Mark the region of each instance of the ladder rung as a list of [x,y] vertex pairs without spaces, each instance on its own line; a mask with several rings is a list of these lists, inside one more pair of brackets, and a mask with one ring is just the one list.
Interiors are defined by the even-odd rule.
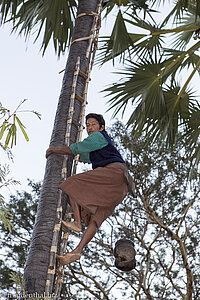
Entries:
[[83,103],[85,102],[84,98],[79,95],[75,94],[75,99],[76,99]]
[[78,127],[81,126],[81,125],[82,124],[77,121],[73,119],[72,122],[74,125]]
[[89,76],[80,70],[79,71],[79,75],[85,79],[89,78],[87,77]]

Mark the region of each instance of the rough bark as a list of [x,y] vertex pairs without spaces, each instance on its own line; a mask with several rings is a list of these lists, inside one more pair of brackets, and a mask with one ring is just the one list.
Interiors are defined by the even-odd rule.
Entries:
[[[37,215],[32,237],[29,254],[26,263],[24,274],[24,279],[27,293],[44,293],[49,260],[49,256],[51,245],[53,230],[55,222],[58,193],[58,188],[61,178],[61,172],[63,160],[63,156],[54,154],[48,157],[46,167],[41,196],[38,208]],[[77,58],[79,55],[81,59],[81,71],[86,72],[88,63],[85,57],[86,51],[88,44],[88,40],[85,41],[75,42],[70,48],[64,76],[56,114],[54,126],[50,144],[55,145],[63,145],[65,138],[66,124],[68,113],[71,90],[73,75]],[[84,16],[77,19],[75,25],[74,32],[72,40],[82,37],[89,36],[93,20],[93,16]],[[78,13],[96,11],[97,4],[98,0],[79,0]],[[77,93],[82,96],[83,93],[85,80],[79,77],[77,85]],[[74,119],[78,121],[81,108],[81,104],[77,101],[75,103],[75,108]],[[71,138],[71,142],[75,142],[77,133],[77,127],[72,124]],[[70,161],[68,165],[68,170],[70,170],[72,161]]]

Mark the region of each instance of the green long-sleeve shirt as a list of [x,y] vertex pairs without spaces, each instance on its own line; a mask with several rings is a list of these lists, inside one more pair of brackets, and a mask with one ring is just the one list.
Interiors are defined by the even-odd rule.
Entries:
[[87,138],[86,137],[83,141],[71,144],[70,147],[71,150],[74,155],[80,154],[80,159],[85,163],[91,163],[89,157],[89,153],[96,150],[101,149],[108,145],[108,142],[106,138],[99,132],[93,132],[95,133],[91,133]]

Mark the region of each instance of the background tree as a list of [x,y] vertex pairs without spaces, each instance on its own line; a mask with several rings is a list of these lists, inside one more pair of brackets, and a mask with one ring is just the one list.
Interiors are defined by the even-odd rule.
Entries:
[[[184,65],[186,54],[182,52],[176,59],[176,54],[169,59],[162,61],[162,55],[156,55],[161,49],[159,36],[160,28],[156,28],[155,23],[151,26],[148,21],[135,17],[135,11],[142,8],[145,13],[144,18],[152,15],[146,1],[116,1],[107,2],[107,15],[116,5],[124,7],[127,14],[128,22],[140,27],[144,27],[152,33],[152,38],[145,39],[145,34],[140,36],[133,34],[131,36],[127,33],[123,11],[119,10],[113,32],[109,40],[109,47],[115,50],[114,54],[123,55],[125,50],[136,50],[136,55],[140,55],[140,51],[145,50],[143,60],[137,64],[133,63],[135,72],[139,73],[142,89],[137,81],[137,90],[131,94],[132,100],[139,100],[139,104],[132,114],[132,118],[136,123],[136,129],[149,128],[154,129],[150,131],[146,130],[148,135],[153,131],[155,138],[161,134],[167,137],[167,141],[174,142],[179,124],[184,121],[189,129],[187,132],[188,136],[188,145],[190,142],[191,155],[198,162],[199,149],[198,142],[199,118],[199,108],[186,92],[186,84],[182,90],[174,80],[179,65]],[[95,11],[97,4],[96,0],[84,1],[62,1],[56,2],[51,0],[47,1],[22,1],[14,2],[6,0],[0,2],[3,23],[9,18],[14,24],[14,29],[19,29],[27,35],[33,28],[39,24],[38,35],[42,32],[42,27],[45,26],[45,31],[42,47],[44,51],[52,36],[54,45],[59,54],[69,41],[72,34],[72,24],[75,10],[78,4],[78,13]],[[55,221],[57,190],[60,180],[62,158],[54,155],[48,158],[43,188],[31,245],[29,257],[26,264],[25,277],[29,292],[43,292],[49,258],[48,255],[51,244],[52,231]],[[61,146],[64,142],[66,123],[69,107],[69,101],[72,83],[72,76],[77,57],[81,56],[81,71],[86,71],[87,63],[85,57],[88,41],[86,40],[71,45],[56,116],[54,128],[50,144]],[[72,39],[89,36],[93,17],[87,15],[76,20]],[[191,3],[178,0],[173,12],[178,15],[186,8],[191,9]],[[125,96],[123,100],[122,107],[126,106],[129,98],[126,97],[126,86],[121,85],[121,89]],[[80,112],[80,105],[76,103],[74,119],[78,121]],[[161,84],[167,77],[171,83],[169,90],[166,85],[164,91]],[[78,130],[74,125],[70,140],[74,142]],[[84,83],[80,80],[78,84],[78,93],[82,95]],[[200,59],[197,54],[194,64],[194,70],[198,70],[199,63],[195,61]],[[197,1],[193,1],[196,15],[198,14],[198,8]],[[188,49],[187,54],[198,48],[198,44]],[[161,30],[169,19],[169,15],[162,24]],[[113,39],[119,42],[112,47]],[[195,20],[195,26],[194,30],[198,30],[198,25]],[[149,1],[153,6],[157,1]],[[138,40],[140,45],[133,46]],[[127,86],[132,89],[132,82]],[[146,41],[139,41],[142,38]]]
[[[121,145],[121,151],[126,158],[126,162],[134,176],[137,190],[137,199],[128,198],[116,210],[113,216],[105,222],[96,238],[90,243],[85,251],[85,256],[80,262],[68,267],[66,279],[69,295],[82,290],[81,298],[87,299],[88,295],[83,296],[85,292],[85,285],[88,280],[94,286],[90,289],[96,293],[96,299],[119,299],[119,293],[121,298],[130,299],[130,298],[165,299],[198,299],[199,289],[198,283],[199,279],[198,269],[199,265],[199,238],[198,233],[200,224],[198,203],[200,190],[198,184],[199,172],[190,186],[186,179],[190,168],[187,159],[182,155],[183,141],[178,141],[178,147],[171,153],[166,150],[161,141],[144,149],[145,139],[134,136],[119,123],[112,128],[113,136],[118,147]],[[112,253],[114,244],[118,239],[126,237],[134,241],[136,250],[136,269],[127,273],[116,270]],[[70,284],[69,274],[74,274],[74,284]],[[98,270],[95,274],[94,265]],[[97,286],[101,283],[102,290]]]
[[[198,172],[190,185],[186,180],[189,169],[189,161],[182,155],[183,141],[178,141],[178,147],[171,153],[161,144],[155,143],[144,150],[145,141],[143,137],[134,136],[118,121],[110,131],[115,142],[123,155],[130,170],[134,174],[137,191],[137,199],[127,196],[123,203],[116,208],[115,212],[101,227],[95,237],[86,248],[80,262],[76,262],[65,267],[65,279],[61,295],[62,299],[120,299],[145,299],[198,299],[200,291],[199,282],[200,278],[199,271],[200,254],[199,249],[200,216],[199,205],[199,187],[197,182]],[[16,220],[17,238],[23,227],[32,229],[35,212],[35,204],[38,200],[38,185],[34,184],[32,187],[34,192],[32,196],[27,193],[18,193],[18,197],[12,196],[11,200],[13,211],[17,211]],[[113,249],[117,240],[124,237],[134,241],[136,252],[136,268],[129,272],[122,272],[115,268],[114,263]],[[21,267],[25,258],[24,251],[19,251],[23,256],[18,256],[15,252],[21,244],[18,239],[16,247],[6,251],[17,261],[21,261],[17,268]],[[70,233],[69,250],[73,248],[78,241],[80,234]],[[27,250],[27,241],[29,244],[29,236],[22,247]],[[24,209],[28,200],[28,212]],[[29,219],[29,212],[32,217]],[[15,239],[12,236],[11,241]],[[28,234],[30,236],[31,229]]]
[[26,191],[17,191],[16,195],[11,195],[7,207],[9,211],[14,217],[13,224],[14,222],[14,227],[12,231],[4,227],[1,223],[0,232],[0,246],[2,250],[1,252],[0,269],[0,283],[1,289],[7,291],[12,289],[13,282],[9,276],[13,271],[17,274],[23,274],[24,265],[30,243],[30,239],[35,219],[40,192],[41,187],[41,183],[36,183],[29,180],[28,184],[32,190],[30,192]]

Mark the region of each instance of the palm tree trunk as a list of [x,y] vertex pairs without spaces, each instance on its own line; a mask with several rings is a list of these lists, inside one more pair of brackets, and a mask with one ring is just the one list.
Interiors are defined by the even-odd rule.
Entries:
[[[49,261],[49,256],[56,215],[57,202],[58,196],[58,189],[61,179],[61,172],[63,160],[63,156],[54,154],[48,157],[41,195],[40,201],[38,207],[37,215],[32,237],[29,254],[26,263],[24,274],[24,279],[27,293],[36,293],[43,294],[45,290],[45,286]],[[81,60],[81,71],[85,73],[87,69],[88,63],[86,56],[86,52],[88,45],[88,40],[85,40],[73,43],[70,49],[65,71],[61,92],[57,109],[53,131],[50,144],[58,146],[64,144],[69,104],[72,86],[73,75],[77,58],[79,55]],[[72,40],[82,37],[85,37],[89,36],[93,21],[93,16],[88,15],[77,18],[75,25],[74,32]],[[96,11],[98,0],[79,0],[78,10],[78,14],[85,12]],[[77,84],[77,93],[82,96],[86,79],[84,79],[79,77]],[[78,122],[81,109],[81,105],[79,101],[75,101],[75,108],[74,119]],[[76,142],[77,127],[72,123],[71,142]],[[68,166],[69,171],[71,168],[72,161],[69,161]]]

